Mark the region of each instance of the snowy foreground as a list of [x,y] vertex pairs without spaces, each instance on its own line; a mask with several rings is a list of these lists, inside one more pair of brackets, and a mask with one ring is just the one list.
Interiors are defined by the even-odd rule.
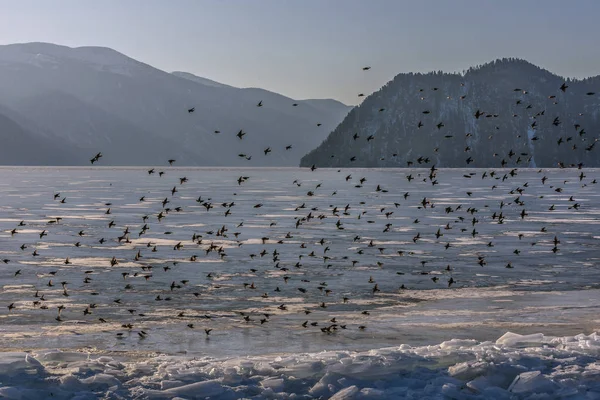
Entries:
[[0,359],[0,398],[15,399],[79,399],[98,398],[123,399],[128,398],[151,399],[242,399],[310,399],[314,398],[355,399],[600,399],[600,337],[596,334],[565,337],[547,337],[541,334],[521,335],[507,333],[495,342],[477,342],[473,340],[450,340],[434,346],[413,347],[405,345],[362,352],[341,351],[306,354],[223,359],[159,356],[136,362],[118,361],[112,357],[73,352],[43,351],[31,354],[22,352],[4,353]]

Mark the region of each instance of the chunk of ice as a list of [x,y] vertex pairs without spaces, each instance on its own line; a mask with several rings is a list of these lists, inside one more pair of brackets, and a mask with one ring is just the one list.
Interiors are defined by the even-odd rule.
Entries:
[[40,362],[29,353],[21,352],[6,352],[4,353],[0,353],[0,375],[13,376],[17,376],[28,373],[40,373],[44,368]]
[[540,371],[531,371],[529,372],[525,372],[516,377],[508,390],[513,393],[548,393],[552,392],[557,388],[555,383],[542,375]]
[[521,335],[510,332],[507,332],[495,342],[498,345],[503,345],[509,347],[530,347],[536,345],[541,345],[544,339],[544,335],[540,333],[527,335]]
[[330,400],[352,400],[356,398],[356,394],[360,391],[359,390],[356,385],[351,385],[353,386],[350,386],[340,390],[331,397]]
[[225,388],[216,380],[210,380],[208,381],[198,382],[165,390],[163,393],[170,395],[187,397],[198,398],[207,398],[216,397],[223,394],[225,392]]

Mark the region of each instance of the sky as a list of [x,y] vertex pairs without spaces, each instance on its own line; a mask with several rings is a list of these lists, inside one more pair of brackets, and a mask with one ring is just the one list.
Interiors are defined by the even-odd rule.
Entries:
[[[20,0],[16,1],[0,0],[0,44],[31,42],[48,42],[70,46],[106,46],[165,71],[185,71],[237,87],[261,87],[296,99],[315,98],[333,98],[352,105],[359,102],[358,93],[373,93],[400,72],[459,71],[503,57],[522,58],[565,77],[586,77],[600,74],[600,25],[596,22],[600,13],[600,0],[248,0]],[[361,67],[369,65],[373,68],[365,73]]]

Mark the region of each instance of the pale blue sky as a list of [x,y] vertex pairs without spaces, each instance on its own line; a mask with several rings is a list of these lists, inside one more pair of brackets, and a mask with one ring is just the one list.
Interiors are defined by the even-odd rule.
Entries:
[[[376,90],[400,72],[424,72],[432,70],[457,71],[501,57],[520,57],[564,76],[583,77],[600,74],[600,0],[269,0],[14,0],[0,0],[0,44],[41,41],[73,46],[92,45],[107,46],[166,71],[182,70],[239,87],[261,87],[296,98],[334,98],[356,105],[358,92],[369,93]],[[366,73],[360,70],[363,65],[372,65],[372,70]]]

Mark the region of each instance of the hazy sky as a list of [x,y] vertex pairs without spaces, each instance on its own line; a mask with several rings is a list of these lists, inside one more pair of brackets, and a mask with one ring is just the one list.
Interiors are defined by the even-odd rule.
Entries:
[[[350,104],[357,104],[359,92],[371,93],[401,72],[457,71],[501,57],[521,57],[563,76],[582,77],[600,74],[600,0],[268,0],[20,0],[16,1],[0,0],[0,44],[41,41],[73,46],[92,45],[107,46],[166,71],[181,70],[239,87],[261,87],[296,98],[335,98]],[[360,70],[365,64],[373,67],[367,74]]]

